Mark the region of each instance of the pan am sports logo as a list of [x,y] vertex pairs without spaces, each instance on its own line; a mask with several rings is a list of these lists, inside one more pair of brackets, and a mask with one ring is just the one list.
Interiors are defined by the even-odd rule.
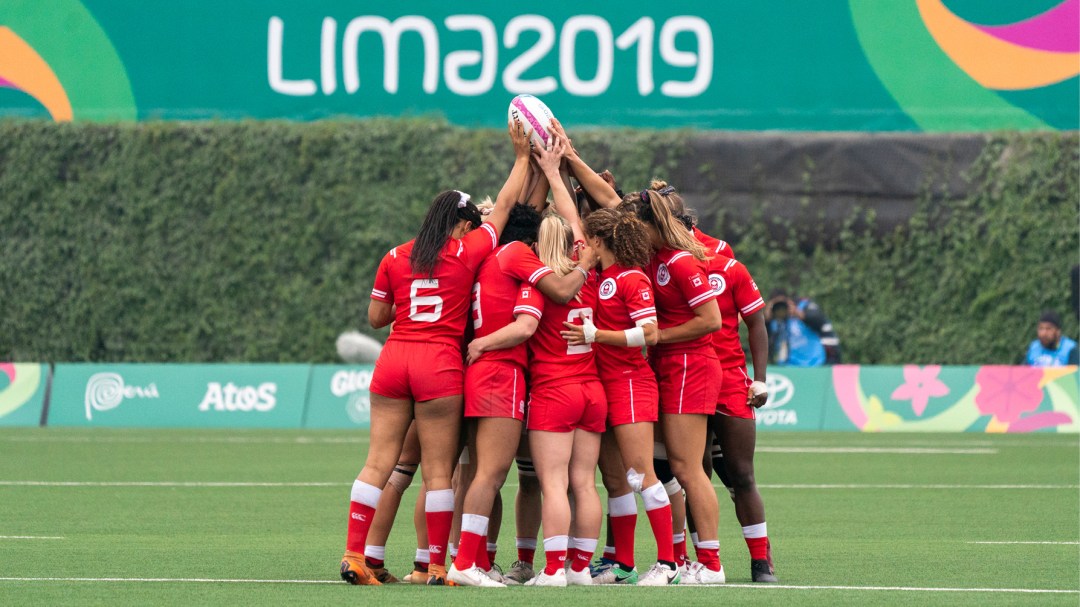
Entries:
[[0,6],[0,87],[16,90],[28,96],[47,111],[52,120],[59,122],[75,120],[134,120],[137,116],[135,101],[125,68],[107,35],[84,5],[77,0],[5,0]]
[[41,365],[33,364],[0,363],[0,375],[6,376],[8,381],[7,385],[0,384],[0,418],[4,417],[18,409],[31,400],[39,388],[41,381]]

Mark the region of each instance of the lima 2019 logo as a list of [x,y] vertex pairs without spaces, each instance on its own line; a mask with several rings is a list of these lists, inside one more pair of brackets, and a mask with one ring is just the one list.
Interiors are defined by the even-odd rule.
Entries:
[[134,120],[137,116],[135,101],[125,68],[109,38],[86,7],[77,0],[6,0],[0,7],[0,88],[14,89],[30,97],[43,107],[54,121],[89,120]]
[[923,131],[950,130],[947,121],[935,110],[941,106],[962,107],[979,114],[983,129],[1014,128],[1035,129],[1068,128],[1064,125],[1048,124],[1039,114],[1046,111],[1057,87],[1075,86],[1075,77],[1080,74],[1080,0],[1029,0],[1025,2],[976,2],[960,0],[913,0],[888,4],[891,10],[882,10],[882,3],[871,0],[848,0],[859,41],[872,68],[897,103]]

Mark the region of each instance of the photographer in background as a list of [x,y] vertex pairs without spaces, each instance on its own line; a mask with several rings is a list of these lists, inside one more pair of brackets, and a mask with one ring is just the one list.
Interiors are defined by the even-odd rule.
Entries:
[[839,364],[841,360],[840,343],[831,323],[817,303],[807,298],[794,298],[782,290],[774,290],[771,295],[765,310],[772,363],[779,366],[806,367]]

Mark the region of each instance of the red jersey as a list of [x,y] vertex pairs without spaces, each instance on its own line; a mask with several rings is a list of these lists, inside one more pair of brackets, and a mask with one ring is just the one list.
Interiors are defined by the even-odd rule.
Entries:
[[730,246],[726,241],[709,236],[700,230],[695,226],[692,231],[696,239],[705,246],[710,256],[717,255],[728,258],[735,258],[735,254]]
[[[472,322],[475,338],[487,336],[512,323],[518,314],[527,314],[541,320],[545,304],[544,298],[534,287],[539,280],[553,271],[541,262],[532,250],[521,242],[516,241],[495,249],[493,254],[488,255],[480,266],[472,292]],[[524,368],[527,363],[527,346],[523,343],[511,348],[484,352],[478,360],[489,361],[496,360],[512,362]]]
[[591,272],[578,297],[565,304],[558,304],[545,296],[543,315],[536,331],[529,341],[529,376],[530,388],[543,383],[558,384],[570,381],[579,382],[585,379],[598,379],[592,344],[571,345],[559,334],[565,329],[563,322],[571,322],[579,325],[583,324],[583,318],[593,318],[597,296],[595,272]]
[[[603,330],[620,331],[638,326],[648,319],[655,320],[657,312],[650,280],[642,270],[614,264],[600,272],[594,323],[597,328]],[[640,347],[631,347],[596,344],[598,370],[602,379],[634,378],[640,376],[654,376],[653,372],[643,355]]]
[[370,298],[396,305],[395,323],[388,341],[436,342],[460,347],[462,340],[470,303],[470,289],[477,271],[485,256],[497,246],[498,238],[497,231],[488,223],[458,239],[449,239],[440,254],[439,261],[431,277],[413,275],[409,258],[415,241],[410,241],[391,250],[380,263]]
[[[706,262],[697,260],[687,251],[665,248],[656,253],[646,270],[647,275],[652,279],[657,311],[658,326],[661,330],[686,323],[695,317],[694,309],[715,299],[716,295],[708,282]],[[655,349],[656,355],[666,355],[705,350],[712,355],[711,335],[705,335],[693,340],[684,342],[658,345]]]
[[745,367],[745,356],[742,350],[738,327],[739,317],[752,314],[765,307],[765,303],[756,284],[744,265],[734,259],[716,257],[709,261],[709,282],[717,295],[716,299],[722,315],[722,328],[712,334],[713,345],[723,368],[738,367]]

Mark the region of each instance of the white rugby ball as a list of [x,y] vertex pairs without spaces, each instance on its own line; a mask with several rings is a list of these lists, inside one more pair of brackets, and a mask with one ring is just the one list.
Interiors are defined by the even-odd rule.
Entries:
[[526,130],[532,129],[531,145],[546,146],[551,139],[552,135],[550,128],[553,114],[546,104],[533,95],[524,94],[517,96],[512,100],[508,110],[509,121],[519,120]]

